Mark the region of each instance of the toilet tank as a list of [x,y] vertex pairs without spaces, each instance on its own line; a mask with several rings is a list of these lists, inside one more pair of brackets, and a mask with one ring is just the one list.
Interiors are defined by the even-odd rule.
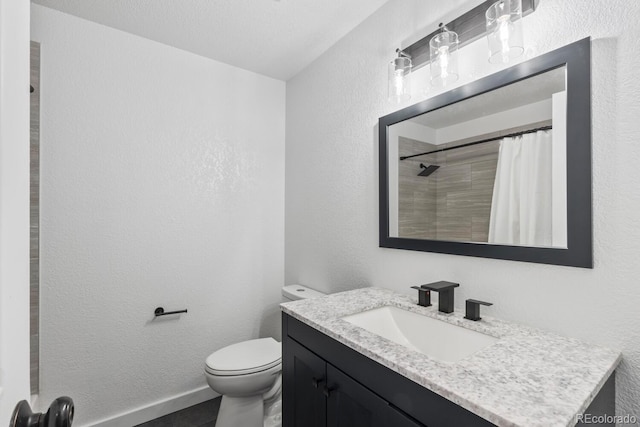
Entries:
[[311,298],[315,298],[325,296],[326,294],[304,286],[295,284],[293,285],[288,285],[283,287],[282,290],[283,301],[285,302]]

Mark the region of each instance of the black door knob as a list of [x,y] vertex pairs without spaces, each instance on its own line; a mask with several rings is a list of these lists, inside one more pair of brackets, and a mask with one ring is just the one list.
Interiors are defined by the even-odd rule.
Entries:
[[49,407],[47,412],[45,415],[45,422],[44,426],[49,427],[71,427],[74,415],[74,405],[71,398],[65,396],[55,399]]
[[318,378],[312,377],[312,386],[317,389],[322,382],[324,382],[324,378],[316,379]]
[[329,398],[332,392],[336,390],[338,388],[336,387],[328,387],[326,384],[323,389],[323,393],[325,397]]
[[25,400],[18,403],[15,408],[10,422],[9,427],[71,427],[74,415],[74,405],[72,399],[66,396],[55,399],[49,407],[46,414],[38,413],[33,413],[29,403]]

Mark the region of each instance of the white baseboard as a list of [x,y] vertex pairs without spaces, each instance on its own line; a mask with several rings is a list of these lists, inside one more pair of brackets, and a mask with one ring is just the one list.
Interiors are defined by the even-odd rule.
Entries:
[[195,405],[219,396],[220,395],[207,386],[155,402],[112,417],[87,424],[80,425],[79,427],[131,427]]

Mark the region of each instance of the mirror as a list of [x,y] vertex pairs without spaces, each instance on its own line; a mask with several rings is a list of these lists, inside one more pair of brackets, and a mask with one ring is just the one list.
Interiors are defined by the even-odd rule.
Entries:
[[584,267],[592,267],[591,228],[590,89],[590,39],[585,39],[381,118],[380,123],[380,247],[388,247]]

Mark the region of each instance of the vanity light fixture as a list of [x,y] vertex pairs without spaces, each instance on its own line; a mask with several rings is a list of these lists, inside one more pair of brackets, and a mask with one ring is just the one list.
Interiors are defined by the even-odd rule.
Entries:
[[459,77],[458,70],[457,56],[458,44],[458,34],[449,30],[441,22],[440,27],[442,31],[434,36],[430,41],[430,55],[431,85],[438,87],[443,87],[456,81]]
[[524,49],[522,25],[522,4],[521,0],[499,0],[490,6],[486,12],[486,23],[487,37],[489,48],[489,62],[494,64],[497,63],[507,63],[520,56],[524,53]]
[[[508,47],[510,59],[515,58],[517,52],[523,53],[522,34],[522,18],[535,11],[539,0],[501,0],[496,4],[496,0],[486,0],[460,16],[445,24],[448,31],[458,34],[458,49],[488,35],[488,30],[492,33],[497,29],[493,37],[497,37],[496,42],[500,42],[496,61],[502,61],[503,45],[501,35],[509,37]],[[411,59],[411,71],[417,70],[431,62],[431,54],[430,43],[432,39],[442,33],[442,29],[440,28],[411,44],[401,49],[402,54]],[[503,21],[492,23],[490,27],[488,23],[489,9],[500,3],[507,6],[497,9],[501,13],[496,17],[503,16],[505,7],[509,9],[509,23],[499,26],[500,22],[507,22],[505,17]],[[515,48],[520,45],[521,51]],[[503,29],[502,34],[499,28]]]
[[410,83],[408,77],[412,68],[411,56],[399,49],[396,49],[397,57],[389,63],[388,70],[388,96],[390,101],[398,104],[410,99]]

